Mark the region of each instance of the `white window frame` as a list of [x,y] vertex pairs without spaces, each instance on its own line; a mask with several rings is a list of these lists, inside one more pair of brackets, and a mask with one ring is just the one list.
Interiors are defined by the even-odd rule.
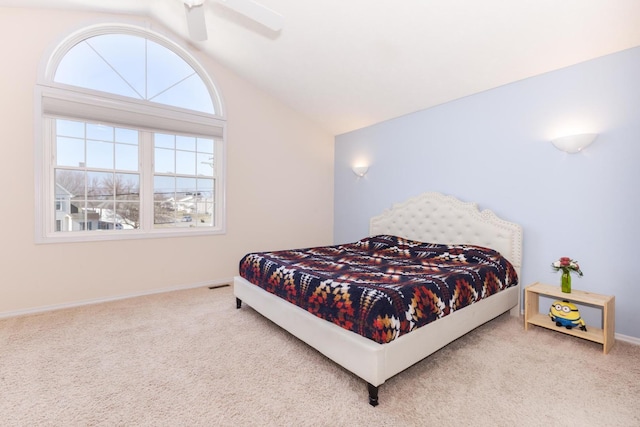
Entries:
[[[101,24],[84,28],[69,35],[46,55],[38,73],[39,78],[35,90],[35,221],[35,243],[46,243],[136,239],[224,234],[226,230],[226,124],[222,100],[213,81],[203,68],[186,50],[168,38],[144,28],[127,24]],[[140,229],[127,230],[56,232],[55,215],[55,184],[52,146],[55,137],[52,122],[58,118],[102,123],[139,129],[145,131],[186,135],[212,138],[216,141],[215,212],[216,223],[211,227],[198,227],[154,228],[152,216],[152,195],[153,168],[148,170],[153,149],[149,144],[143,144],[140,157],[141,192],[147,196],[140,201],[144,212],[143,225]],[[208,88],[213,102],[214,114],[203,113],[68,85],[60,84],[53,81],[56,68],[66,53],[79,42],[90,37],[112,33],[128,34],[149,39],[175,52],[193,68]]]

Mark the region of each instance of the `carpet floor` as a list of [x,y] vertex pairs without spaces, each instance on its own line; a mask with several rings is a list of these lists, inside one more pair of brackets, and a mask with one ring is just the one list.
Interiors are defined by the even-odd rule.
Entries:
[[180,291],[0,320],[0,425],[5,426],[465,426],[640,426],[640,346],[618,341],[607,356],[599,344],[536,327],[525,332],[521,320],[505,314],[467,334],[380,386],[380,406],[370,407],[365,383],[256,313],[245,304],[237,311],[231,287],[210,290],[205,288]]

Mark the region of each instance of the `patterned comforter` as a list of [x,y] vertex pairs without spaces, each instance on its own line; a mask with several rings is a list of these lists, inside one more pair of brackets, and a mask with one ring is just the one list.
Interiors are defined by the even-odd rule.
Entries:
[[250,282],[324,319],[379,343],[387,343],[417,328],[517,284],[518,278],[514,267],[495,250],[471,245],[446,245],[418,242],[395,236],[380,235],[341,245],[248,254],[241,259],[239,267],[240,275]]

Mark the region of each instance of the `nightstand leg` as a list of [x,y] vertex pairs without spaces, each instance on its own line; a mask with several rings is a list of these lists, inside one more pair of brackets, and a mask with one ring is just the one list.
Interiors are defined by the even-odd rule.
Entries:
[[613,346],[615,342],[615,297],[613,297],[603,305],[603,332],[604,336],[603,351],[606,355]]
[[529,291],[525,289],[525,330],[528,330],[529,326],[529,321],[531,317],[539,313],[539,294],[534,292]]

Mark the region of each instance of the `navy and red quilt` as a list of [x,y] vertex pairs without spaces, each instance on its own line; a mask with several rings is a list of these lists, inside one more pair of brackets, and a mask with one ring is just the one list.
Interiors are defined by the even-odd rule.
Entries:
[[454,311],[481,300],[518,283],[516,271],[509,261],[494,250],[473,245],[447,245],[418,242],[395,236],[379,235],[340,245],[247,254],[240,260],[239,274],[250,282],[324,319],[379,343],[387,343],[419,327],[443,317]]

